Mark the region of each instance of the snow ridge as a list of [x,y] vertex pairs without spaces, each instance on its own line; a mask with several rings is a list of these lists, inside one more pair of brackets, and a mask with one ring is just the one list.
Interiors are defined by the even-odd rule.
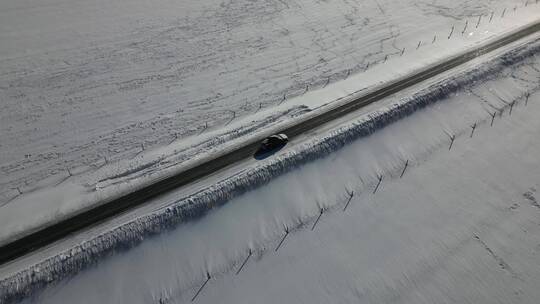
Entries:
[[57,282],[97,263],[100,259],[114,254],[118,251],[128,250],[140,243],[146,238],[174,228],[181,223],[200,218],[212,209],[222,205],[231,199],[267,183],[273,178],[286,173],[302,165],[325,156],[341,148],[359,138],[367,136],[384,127],[423,108],[442,100],[450,94],[477,81],[488,79],[506,67],[529,58],[540,50],[540,45],[537,40],[527,46],[522,46],[469,71],[454,76],[431,86],[386,108],[380,109],[362,117],[356,122],[333,131],[324,137],[305,144],[300,148],[254,168],[245,170],[193,195],[179,200],[165,208],[122,225],[106,233],[72,248],[59,255],[49,258],[22,271],[0,281],[0,302],[5,303],[17,302],[33,294],[48,285]]

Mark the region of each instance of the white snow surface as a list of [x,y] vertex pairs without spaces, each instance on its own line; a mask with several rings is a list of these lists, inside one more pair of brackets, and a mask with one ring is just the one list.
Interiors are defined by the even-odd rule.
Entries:
[[[414,108],[415,112],[369,135],[354,141],[321,159],[302,165],[270,181],[264,186],[235,197],[202,217],[145,240],[130,250],[117,252],[66,280],[51,283],[42,291],[26,299],[24,303],[188,303],[205,282],[207,272],[211,277],[195,301],[199,303],[441,303],[537,303],[540,293],[537,287],[540,282],[540,237],[538,191],[540,184],[540,142],[538,138],[540,127],[540,59],[537,41],[514,56],[502,57],[499,69],[492,61],[484,73],[468,75],[457,90],[444,90],[453,83],[440,83],[433,89],[439,99]],[[351,126],[343,127],[340,132],[359,132],[355,128],[391,112],[380,111],[357,117]],[[239,274],[235,274],[246,258],[250,249],[254,252]],[[414,103],[416,95],[403,101],[404,105]],[[354,195],[347,206],[347,191],[354,191]],[[286,227],[290,231],[277,251]],[[61,257],[67,264],[73,252]],[[95,250],[86,245],[76,251]],[[284,159],[295,152],[282,152]],[[408,160],[408,166],[402,177],[403,169]],[[67,265],[57,264],[58,270]],[[377,186],[379,176],[383,182]]]
[[44,225],[57,221],[112,197],[199,163],[227,150],[255,135],[262,137],[281,125],[351,94],[357,94],[499,35],[536,21],[540,8],[534,1],[416,1],[354,1],[344,0],[322,1],[215,1],[211,0],[184,2],[161,0],[157,2],[117,0],[107,1],[8,0],[0,3],[0,113],[0,243],[6,243]]

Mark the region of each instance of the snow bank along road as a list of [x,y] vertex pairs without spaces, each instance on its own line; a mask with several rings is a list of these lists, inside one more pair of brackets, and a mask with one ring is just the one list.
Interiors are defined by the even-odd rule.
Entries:
[[[93,254],[108,243],[140,232],[143,227],[129,225],[99,244],[90,242],[62,254],[54,264],[38,264],[30,271],[14,278],[10,286],[1,282],[2,291],[17,292],[22,303],[190,303],[502,303],[537,303],[540,293],[537,287],[540,282],[540,207],[537,193],[540,186],[540,142],[538,138],[540,127],[540,39],[537,34],[530,43],[466,72],[433,82],[426,88],[419,85],[380,102],[390,106],[369,112],[322,136],[306,148],[283,153],[274,163],[287,162],[287,157],[303,157],[309,160],[281,175],[272,167],[246,174],[252,179],[267,175],[275,177],[263,186],[245,193],[227,196],[227,203],[196,220],[171,227],[162,222],[166,232],[137,242],[138,246],[93,260]],[[63,271],[71,273],[61,281],[57,275]],[[171,205],[162,214],[178,211]],[[76,255],[85,256],[83,260],[72,260]],[[217,195],[229,189],[216,188]],[[318,153],[319,159],[313,162],[313,153]]]
[[[210,161],[135,191],[119,198],[114,199],[55,224],[34,232],[17,240],[0,247],[0,263],[4,263],[10,260],[21,256],[31,251],[51,243],[69,234],[133,207],[143,203],[154,197],[212,173],[244,158],[251,157],[258,144],[258,139],[235,150]],[[457,66],[486,53],[536,32],[540,29],[540,21],[510,34],[480,46],[433,66],[428,67],[417,73],[387,84],[369,93],[340,105],[337,102],[335,107],[323,113],[314,113],[298,119],[293,125],[278,131],[286,134],[292,138],[366,105],[379,100],[397,92]]]

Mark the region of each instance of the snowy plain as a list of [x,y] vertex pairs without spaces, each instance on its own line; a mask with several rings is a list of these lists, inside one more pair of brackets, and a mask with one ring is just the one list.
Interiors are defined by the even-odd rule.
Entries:
[[[530,47],[531,52],[516,61],[502,60],[502,68],[479,79],[473,77],[458,90],[433,104],[348,145],[318,161],[309,163],[271,181],[265,186],[235,198],[196,221],[185,223],[170,231],[146,240],[130,251],[118,252],[71,278],[49,286],[45,291],[27,300],[31,303],[57,303],[61,301],[86,303],[188,303],[204,283],[207,272],[211,278],[195,301],[202,303],[348,303],[352,302],[383,303],[536,303],[538,298],[540,243],[538,219],[540,212],[536,193],[540,186],[538,131],[540,127],[540,58],[537,51],[540,43],[537,39]],[[348,201],[347,191],[354,191],[354,196]],[[254,254],[246,261],[250,248]],[[286,226],[290,232],[284,239]],[[383,177],[378,187],[378,176]],[[236,274],[245,260],[245,266]]]
[[202,1],[187,4],[168,1],[150,4],[144,1],[38,1],[5,1],[0,4],[0,90],[1,117],[0,150],[0,243],[5,243],[45,224],[61,219],[119,193],[124,193],[165,174],[170,174],[223,151],[226,143],[242,143],[243,137],[294,119],[343,96],[369,88],[397,75],[401,75],[536,20],[540,6],[532,1],[239,1],[234,2]]

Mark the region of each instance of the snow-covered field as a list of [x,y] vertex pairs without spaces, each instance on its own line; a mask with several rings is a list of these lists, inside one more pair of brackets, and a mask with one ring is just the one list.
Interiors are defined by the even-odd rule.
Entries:
[[[11,0],[0,3],[0,182],[0,244],[34,228],[69,215],[102,200],[117,191],[127,191],[158,176],[223,150],[223,144],[291,119],[351,92],[368,88],[508,31],[536,20],[540,10],[535,1],[419,1],[415,0],[331,1],[215,1],[211,0],[183,2],[163,0],[152,2],[132,0],[98,1]],[[347,89],[335,88],[345,77],[350,81]]]
[[[198,303],[348,303],[360,301],[370,303],[537,303],[540,296],[540,246],[539,205],[536,197],[540,184],[540,144],[538,140],[540,105],[540,40],[456,79],[437,84],[411,97],[401,95],[382,102],[398,105],[360,116],[312,147],[324,155],[325,144],[347,145],[319,160],[310,162],[272,180],[264,186],[241,195],[231,194],[228,202],[195,221],[185,223],[144,241],[129,251],[119,251],[99,261],[80,260],[74,264],[70,258],[86,251],[88,258],[98,249],[87,246],[64,255],[53,269],[33,270],[19,279],[20,287],[28,280],[46,280],[48,275],[89,263],[93,266],[68,279],[53,283],[25,301],[31,303],[187,303],[195,296]],[[119,231],[117,238],[135,235],[142,230],[129,231],[132,226]],[[350,142],[366,128],[377,130],[373,134]],[[295,157],[295,151],[285,151],[280,156],[284,160]],[[405,112],[394,124],[392,113]],[[298,153],[313,159],[308,149]],[[272,172],[259,172],[264,177]]]

